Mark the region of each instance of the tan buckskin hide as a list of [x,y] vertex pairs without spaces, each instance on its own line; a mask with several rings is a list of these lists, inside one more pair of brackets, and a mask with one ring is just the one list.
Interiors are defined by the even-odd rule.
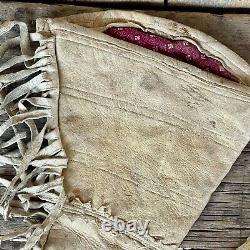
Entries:
[[[61,140],[68,160],[67,168],[58,160],[47,164],[52,164],[51,171],[60,168],[64,180],[63,184],[67,199],[64,203],[63,190],[59,191],[50,186],[46,194],[46,199],[41,195],[42,191],[33,188],[29,193],[43,200],[43,207],[47,208],[45,219],[42,223],[31,226],[28,233],[23,232],[18,235],[28,240],[24,249],[33,249],[59,250],[98,250],[177,249],[188,232],[201,213],[212,194],[230,169],[232,165],[250,139],[250,67],[244,60],[214,39],[203,33],[175,22],[135,12],[119,11],[105,11],[78,15],[55,19],[38,19],[36,35],[30,35],[30,40],[41,40],[40,36],[46,37],[55,49],[42,56],[58,63],[52,66],[52,70],[59,73],[55,80],[51,79],[53,90],[59,90],[58,117]],[[225,68],[239,79],[239,83],[225,79],[191,65],[124,41],[113,38],[103,33],[108,27],[135,27],[164,37],[189,41],[198,47],[201,52],[222,62]],[[123,221],[135,220],[149,223],[146,234],[142,235],[138,232],[120,232],[103,230],[103,222],[114,222],[116,217]],[[27,196],[22,196],[16,191],[15,195],[24,199],[21,208],[26,204],[26,212],[32,209]],[[57,114],[45,116],[49,123],[57,124]],[[8,191],[18,190],[15,185],[4,182]],[[50,179],[42,182],[43,191],[53,180],[54,174]],[[59,131],[50,141],[60,145]],[[46,162],[37,164],[40,158],[31,166],[46,168]],[[3,213],[10,213],[11,202],[8,209],[3,205]],[[24,194],[33,185],[31,180],[28,187],[20,193]],[[46,125],[42,135],[52,129]],[[42,90],[43,96],[50,98],[46,90]],[[49,152],[60,152],[52,146]],[[43,150],[41,155],[46,159],[47,151]],[[50,105],[57,107],[57,98]],[[57,181],[56,188],[63,187]],[[48,68],[43,69],[49,77]],[[24,114],[25,110],[20,104],[19,106]],[[58,146],[63,157],[62,146]]]

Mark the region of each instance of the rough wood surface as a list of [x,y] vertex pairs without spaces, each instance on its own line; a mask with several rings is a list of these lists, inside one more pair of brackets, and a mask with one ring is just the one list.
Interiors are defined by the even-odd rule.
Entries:
[[168,5],[171,6],[177,6],[196,7],[200,7],[205,8],[203,7],[222,8],[249,8],[250,6],[250,1],[248,0],[205,0],[207,1],[201,0],[168,0]]
[[[178,7],[187,8],[185,7],[198,8],[210,8],[214,9],[218,8],[227,9],[236,9],[234,8],[241,9],[250,8],[250,0],[38,0],[38,2],[45,3],[52,3],[59,4],[61,3],[83,5],[91,5],[96,4],[104,6],[106,4],[126,7],[127,6],[133,6],[154,7],[167,8]],[[19,1],[30,2],[34,2],[37,0],[16,0]]]
[[[209,203],[183,242],[182,247],[196,249],[218,249],[227,250],[235,249],[243,243],[250,234],[250,142],[233,166],[232,169],[212,196]],[[243,57],[247,61],[250,63],[250,48],[249,50],[250,32],[249,26],[250,22],[250,15],[238,15],[234,14],[220,15],[215,15],[203,13],[152,11],[147,11],[147,13],[175,20],[203,31],[211,35]],[[49,5],[21,3],[0,3],[0,20],[19,20],[29,22],[34,28],[34,20],[38,17],[55,17],[79,13],[83,11],[93,11],[93,8],[79,6],[61,5]],[[24,226],[18,218],[9,222],[0,221],[0,234],[4,234],[14,228]],[[18,249],[20,242],[3,242],[0,249],[5,250]],[[9,174],[8,169],[0,168],[0,174]]]

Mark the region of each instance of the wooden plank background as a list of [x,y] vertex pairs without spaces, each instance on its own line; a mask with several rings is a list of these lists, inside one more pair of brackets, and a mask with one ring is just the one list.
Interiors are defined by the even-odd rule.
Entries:
[[108,4],[113,5],[126,7],[127,6],[142,6],[147,8],[150,7],[158,7],[162,9],[165,8],[174,8],[178,7],[178,8],[182,7],[187,8],[210,8],[217,9],[215,8],[230,9],[243,9],[250,8],[250,0],[18,0],[24,2],[30,2],[52,3],[56,4],[65,3],[77,5],[101,5],[102,7]]
[[[212,196],[209,203],[183,242],[181,247],[196,249],[213,249],[230,250],[235,249],[243,243],[250,234],[250,142],[233,166],[232,169]],[[250,63],[250,15],[244,14],[232,14],[218,15],[205,13],[154,11],[148,11],[146,13],[171,19],[185,24],[203,31],[212,36],[229,47]],[[27,22],[34,27],[36,17],[56,17],[80,13],[84,11],[92,11],[93,8],[80,6],[62,5],[49,5],[26,3],[8,3],[0,2],[0,20],[17,20]],[[13,228],[25,226],[17,218],[9,222],[0,221],[0,234],[5,234]],[[0,248],[2,250],[18,249],[20,242],[3,242]],[[0,168],[0,174],[7,174],[8,169]]]
[[167,2],[168,6],[175,6],[196,7],[200,7],[205,8],[203,7],[218,8],[250,8],[250,1],[248,0],[168,0]]

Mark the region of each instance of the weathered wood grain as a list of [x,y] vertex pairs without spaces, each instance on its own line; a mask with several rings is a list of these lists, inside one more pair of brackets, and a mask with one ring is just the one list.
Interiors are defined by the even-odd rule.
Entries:
[[[59,4],[64,3],[71,4],[84,5],[100,5],[104,6],[104,4],[109,5],[126,7],[127,6],[136,5],[140,7],[158,7],[167,9],[169,7],[175,7],[173,8],[179,7],[184,8],[188,7],[195,8],[210,8],[217,9],[215,8],[230,9],[243,9],[250,8],[250,0],[40,0],[39,2]],[[35,2],[36,0],[31,1],[23,0],[25,2]]]
[[[250,234],[250,143],[243,151],[229,173],[214,193],[205,209],[183,242],[182,247],[197,249],[221,249],[227,250],[234,249],[243,243]],[[250,31],[249,27],[250,21],[250,15],[243,14],[239,15],[232,14],[220,15],[215,15],[204,13],[180,12],[154,11],[145,11],[149,14],[172,19],[203,31],[219,40],[240,55],[250,63]],[[95,9],[89,7],[65,5],[49,5],[21,3],[6,3],[0,2],[0,20],[18,20],[27,22],[34,27],[34,20],[38,17],[56,17],[80,13],[84,11],[94,11]],[[8,223],[0,220],[0,234],[4,234],[16,227],[21,227],[25,226],[20,220],[14,219]],[[4,242],[0,249],[5,250],[18,249],[20,242]],[[13,173],[7,168],[0,168],[0,174],[10,175]]]
[[205,8],[203,7],[222,8],[249,8],[250,6],[250,1],[248,0],[205,0],[207,1],[201,0],[168,0],[168,4],[169,6],[173,6],[192,7],[198,7]]

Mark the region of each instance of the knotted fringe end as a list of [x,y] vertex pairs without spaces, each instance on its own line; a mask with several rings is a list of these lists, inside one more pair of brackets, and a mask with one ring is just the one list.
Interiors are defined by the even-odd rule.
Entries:
[[[25,241],[22,250],[35,249],[42,249],[46,241],[47,235],[53,223],[60,215],[65,199],[63,186],[62,171],[67,166],[67,160],[60,139],[58,124],[58,105],[59,87],[53,37],[38,33],[29,33],[26,24],[19,22],[7,22],[0,23],[0,40],[4,37],[11,37],[14,28],[19,28],[19,35],[11,38],[1,43],[0,48],[0,117],[2,122],[0,126],[0,162],[1,168],[6,168],[11,172],[11,176],[0,178],[0,182],[5,190],[0,200],[0,211],[5,220],[14,217],[21,217],[29,224],[29,228],[25,230],[20,230],[0,237],[0,241],[14,239]],[[22,51],[16,56],[11,56],[7,61],[3,58],[14,48]],[[31,49],[39,44],[37,49]]]

